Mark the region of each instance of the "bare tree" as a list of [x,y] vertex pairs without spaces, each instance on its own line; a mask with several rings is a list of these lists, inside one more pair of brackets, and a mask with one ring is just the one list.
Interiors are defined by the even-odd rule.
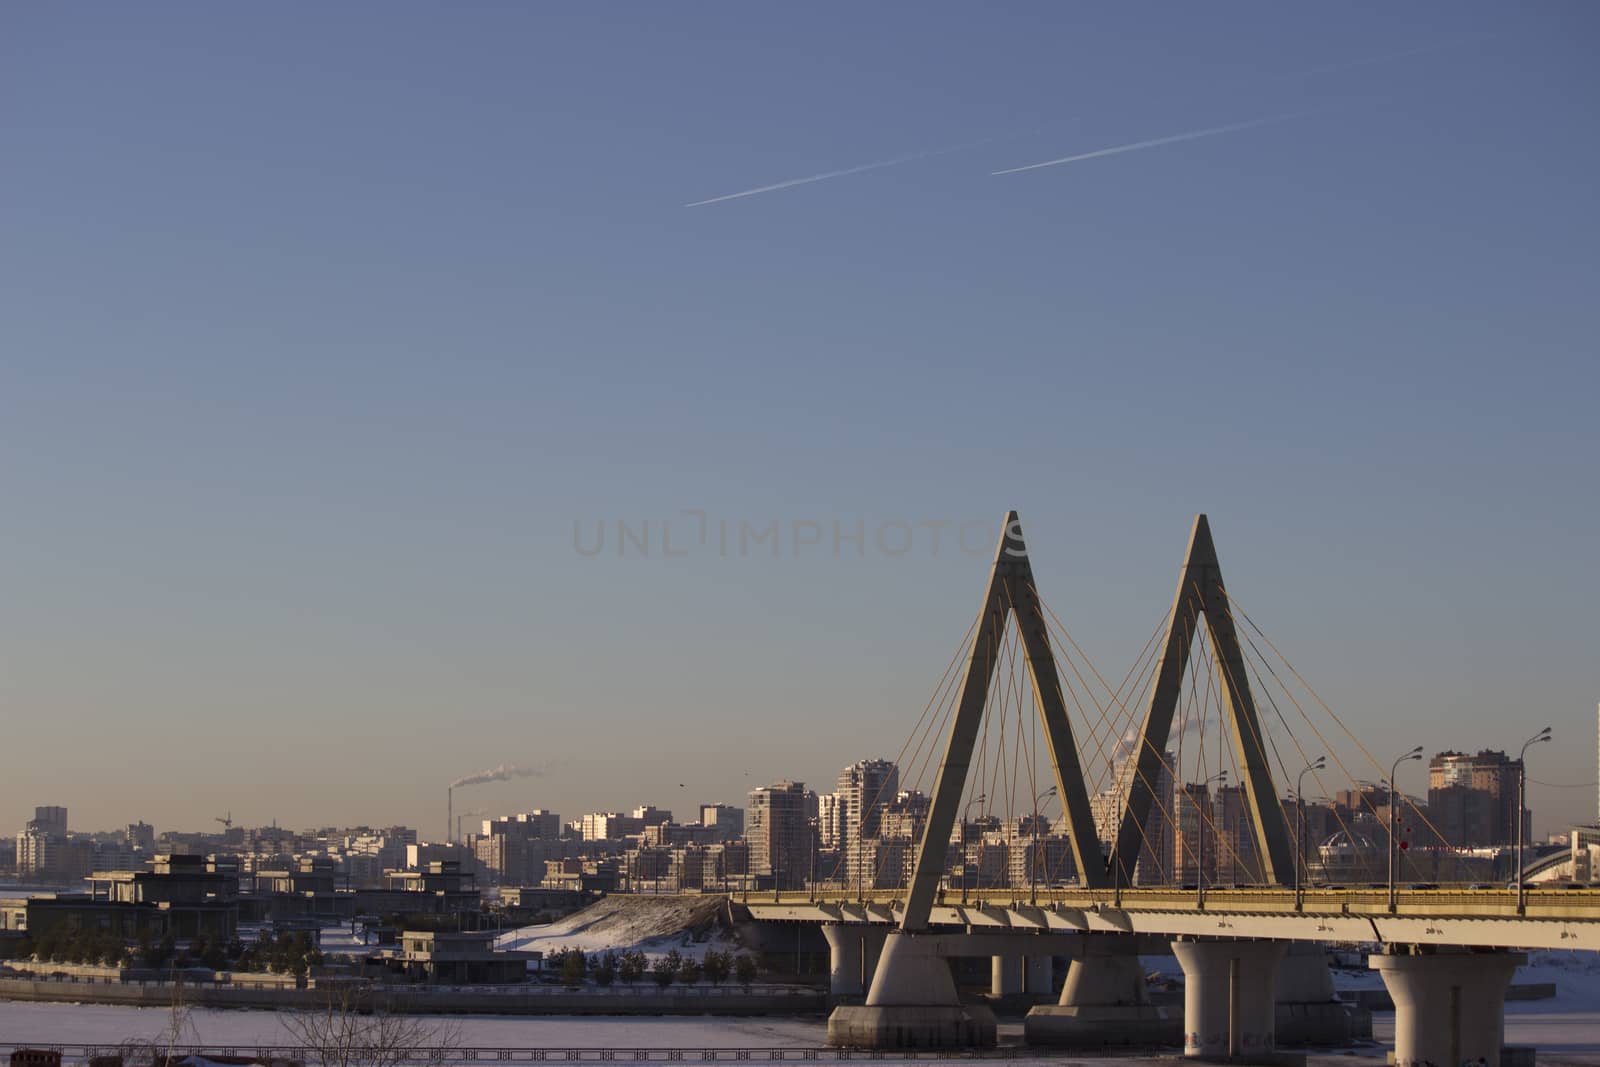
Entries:
[[393,1012],[388,1005],[377,1000],[370,991],[347,982],[328,988],[320,1006],[282,1015],[279,1022],[296,1045],[323,1067],[396,1067],[419,1051],[429,1052],[439,1061],[455,1050],[461,1039],[460,1025],[452,1020],[420,1017]]
[[174,980],[167,1022],[158,1040],[165,1046],[169,1061],[183,1045],[198,1044],[199,1036],[192,1018],[193,1006],[185,992],[183,980],[181,975]]
[[198,1030],[192,1020],[193,1006],[185,992],[182,979],[180,975],[173,980],[167,1016],[161,1031],[152,1038],[128,1040],[118,1046],[118,1054],[124,1063],[133,1064],[144,1062],[154,1065],[175,1063],[182,1056],[184,1048],[199,1044]]

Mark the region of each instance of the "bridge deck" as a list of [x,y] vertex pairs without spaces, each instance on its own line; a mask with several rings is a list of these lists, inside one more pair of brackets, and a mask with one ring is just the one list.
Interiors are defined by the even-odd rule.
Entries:
[[[1401,943],[1513,948],[1581,949],[1600,952],[1600,889],[1531,889],[1519,914],[1514,889],[1401,889],[1391,912],[1386,888],[1306,890],[1298,907],[1292,889],[1264,888],[1206,890],[1203,901],[1197,892],[1163,888],[1111,890],[1065,889],[969,891],[964,904],[960,893],[946,891],[935,904],[929,921],[934,927],[1049,932],[1116,932],[1174,936],[1260,937],[1295,940]],[[739,899],[757,919],[785,921],[893,923],[899,920],[903,897],[895,891],[847,892],[808,891],[753,895]]]

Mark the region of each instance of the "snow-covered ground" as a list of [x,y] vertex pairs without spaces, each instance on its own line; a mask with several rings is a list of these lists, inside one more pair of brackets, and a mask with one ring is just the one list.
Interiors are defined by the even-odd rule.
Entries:
[[[518,1017],[476,1016],[460,1018],[463,1046],[570,1048],[738,1048],[771,1049],[817,1047],[824,1043],[826,1027],[822,1018],[612,1017]],[[1539,952],[1514,976],[1515,983],[1554,982],[1558,993],[1550,1000],[1510,1002],[1507,1006],[1506,1037],[1508,1044],[1536,1047],[1542,1064],[1600,1067],[1600,954]],[[0,1002],[0,1044],[113,1044],[127,1039],[153,1039],[169,1024],[167,1011],[113,1006]],[[196,1044],[238,1046],[286,1043],[287,1037],[273,1012],[198,1009],[192,1013]],[[1313,1054],[1311,1067],[1382,1064],[1384,1046],[1392,1046],[1393,1013],[1374,1014],[1374,1036],[1379,1044],[1336,1054]],[[1376,972],[1335,971],[1336,984],[1345,989],[1382,984]],[[1147,970],[1178,977],[1181,973],[1170,955],[1144,957]],[[1072,1064],[1128,1064],[1128,1060],[1073,1055]],[[1016,1042],[1018,1024],[1002,1025],[1002,1040]],[[567,944],[577,945],[580,929],[561,930]],[[1060,1064],[1053,1058],[1031,1062]],[[1022,1066],[1027,1059],[1009,1061]]]
[[551,952],[568,947],[588,953],[637,949],[652,959],[674,950],[685,956],[702,960],[710,949],[737,953],[742,951],[730,934],[715,923],[718,902],[704,898],[663,898],[612,896],[552,923],[524,927],[501,934],[495,941],[497,949]]
[[318,946],[325,955],[367,955],[377,950],[377,945],[364,939],[361,933],[353,933],[350,926],[336,926],[324,927],[320,930]]
[[[477,1017],[460,1018],[463,1047],[494,1048],[676,1048],[694,1050],[713,1048],[787,1049],[821,1046],[825,1036],[825,1022],[819,1018],[761,1018]],[[0,1044],[114,1044],[127,1039],[153,1039],[167,1026],[168,1016],[163,1010],[90,1005],[0,1003]],[[1600,1002],[1576,1008],[1561,998],[1508,1006],[1507,1043],[1537,1047],[1541,1064],[1600,1067]],[[271,1012],[195,1010],[192,1017],[196,1043],[240,1047],[288,1042],[278,1019]],[[1369,1047],[1338,1053],[1312,1054],[1311,1066],[1383,1064],[1383,1047]],[[1073,1065],[1127,1066],[1130,1059],[1067,1054]],[[1393,1014],[1377,1013],[1373,1021],[1380,1046],[1392,1041]],[[1060,1057],[1009,1060],[1012,1064],[1061,1064]],[[1018,1025],[1002,1025],[1002,1041],[1015,1042]]]
[[[817,1046],[823,1042],[826,1026],[822,1019],[677,1017],[595,1017],[473,1016],[456,1018],[463,1031],[462,1045],[482,1047],[653,1047],[737,1046],[767,1048]],[[151,1039],[161,1034],[169,1024],[169,1013],[162,1009],[141,1009],[116,1006],[0,1002],[0,1041],[16,1044],[116,1043],[126,1039]],[[275,1013],[263,1011],[195,1009],[191,1014],[196,1044],[221,1045],[285,1044],[290,1041]]]

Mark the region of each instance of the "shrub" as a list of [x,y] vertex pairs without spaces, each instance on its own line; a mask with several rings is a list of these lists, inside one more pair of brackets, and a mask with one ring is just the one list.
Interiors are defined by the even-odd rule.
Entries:
[[647,962],[643,953],[637,950],[631,950],[622,954],[619,959],[617,973],[618,978],[626,984],[631,984],[644,976],[647,968]]
[[591,973],[597,985],[604,987],[609,987],[617,977],[618,969],[618,959],[615,952],[608,950],[595,958],[591,966]]
[[587,959],[583,952],[576,950],[567,950],[561,962],[561,974],[563,982],[568,988],[574,989],[580,987],[583,983],[588,970]]
[[711,950],[706,953],[702,967],[704,978],[714,986],[719,985],[729,977],[732,969],[732,960],[729,953],[717,950]]
[[679,962],[671,959],[678,954],[673,953],[658,959],[652,964],[650,971],[652,978],[660,988],[664,989],[670,985],[676,977],[678,972]]
[[754,958],[747,956],[739,956],[734,963],[734,973],[736,978],[745,989],[749,988],[758,974],[758,968]]

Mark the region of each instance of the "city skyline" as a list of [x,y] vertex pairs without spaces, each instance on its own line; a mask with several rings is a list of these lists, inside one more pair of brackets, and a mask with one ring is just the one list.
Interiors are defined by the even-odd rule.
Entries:
[[504,762],[541,769],[539,778],[470,787],[457,808],[589,810],[614,803],[747,802],[750,788],[788,778],[825,784],[861,752],[896,753],[976,609],[988,560],[958,536],[1016,507],[1027,526],[1040,593],[1106,675],[1119,677],[1162,617],[1192,516],[1209,513],[1231,591],[1372,750],[1514,748],[1546,724],[1558,740],[1530,755],[1530,800],[1540,828],[1594,818],[1598,495],[1588,490],[1600,449],[1591,295],[1595,241],[1592,7],[1510,9],[1476,4],[1312,11],[1035,9],[789,10],[394,9],[358,4],[332,11],[20,8],[0,43],[8,195],[0,213],[0,495],[0,662],[8,752],[0,816],[61,802],[89,823],[401,821],[438,833],[449,782]]
[[[925,797],[924,781],[900,783],[900,765],[884,757],[860,757],[833,776],[813,788],[805,780],[785,777],[752,788],[743,805],[703,799],[671,807],[650,802],[623,804],[615,799],[596,807],[561,810],[543,804],[455,810],[449,835],[431,833],[427,822],[411,823],[397,819],[366,821],[319,820],[301,825],[270,823],[255,824],[228,814],[192,825],[181,823],[161,827],[131,816],[108,825],[88,825],[75,817],[70,828],[74,834],[121,834],[136,826],[146,833],[217,834],[215,824],[255,831],[271,829],[291,833],[409,828],[420,842],[461,841],[493,822],[532,819],[586,836],[623,836],[590,830],[602,817],[624,824],[626,834],[638,833],[656,814],[677,823],[697,822],[730,809],[739,813],[741,828],[758,796],[776,788],[798,787],[821,805],[812,817],[819,847],[832,848],[830,841],[878,835],[880,821],[899,795]],[[1475,808],[1473,834],[1494,838],[1514,818],[1517,761],[1501,750],[1481,750],[1474,753],[1448,748],[1432,753],[1417,771],[1420,789],[1401,779],[1401,793],[1424,806],[1438,801],[1438,790],[1450,786],[1489,790],[1501,813]],[[1100,789],[1091,797],[1097,834],[1104,843],[1113,837],[1135,771],[1125,752],[1117,757]],[[1387,794],[1386,786],[1363,779],[1347,783],[1334,779],[1306,792],[1305,802],[1353,804],[1349,799],[1365,790]],[[1163,754],[1158,793],[1182,786],[1206,787],[1206,771],[1184,766],[1171,750]],[[985,806],[974,816],[973,807],[986,799],[970,781],[965,790],[965,819],[1027,819],[1029,812],[1027,796],[1014,811],[1002,805]],[[1550,819],[1547,828],[1530,805],[1534,839],[1578,825],[1597,826],[1595,818]],[[69,805],[34,805],[36,821],[47,821],[64,835]],[[1063,816],[1052,798],[1038,812],[1057,824]],[[1444,840],[1468,848],[1480,843],[1445,831]],[[1280,800],[1291,803],[1296,793],[1291,786],[1277,782]],[[1158,810],[1149,816],[1163,826],[1171,815]],[[1448,824],[1465,830],[1459,810]],[[841,855],[841,872],[855,860]],[[1237,791],[1223,776],[1220,789]],[[1460,805],[1446,790],[1445,800]]]
[[[458,813],[447,841],[406,826],[249,827],[222,816],[201,833],[137,822],[109,831],[71,830],[68,807],[41,805],[16,839],[0,838],[0,869],[34,884],[59,885],[162,864],[167,854],[183,855],[260,879],[263,871],[302,870],[329,891],[342,878],[348,888],[374,888],[396,869],[416,870],[444,860],[491,886],[610,889],[652,893],[828,885],[859,890],[904,887],[934,804],[919,788],[902,789],[898,763],[865,757],[842,769],[831,793],[786,780],[752,790],[750,807],[700,804],[690,814],[649,805],[573,815],[542,809],[497,815],[481,809]],[[1405,852],[1411,881],[1478,883],[1498,878],[1517,841],[1516,793],[1520,764],[1503,752],[1462,753],[1446,749],[1428,762],[1428,794],[1404,796],[1398,807],[1387,787],[1365,781],[1325,797],[1276,797],[1289,827],[1283,849],[1315,877],[1336,882],[1370,881],[1379,875],[1390,832]],[[1200,764],[1187,773],[1181,753],[1165,753],[1152,809],[1140,831],[1142,846],[1118,879],[1129,885],[1259,884],[1270,877],[1245,788]],[[964,889],[1070,884],[1080,879],[1066,817],[1033,800],[1031,786],[1017,807],[971,791],[951,832],[945,876]],[[1098,843],[1086,855],[1108,857],[1137,769],[1125,753],[1090,803]],[[1580,863],[1567,877],[1589,878],[1581,843],[1598,831],[1594,824],[1550,836],[1556,858],[1541,840],[1541,861]],[[498,768],[484,780],[511,778]]]

